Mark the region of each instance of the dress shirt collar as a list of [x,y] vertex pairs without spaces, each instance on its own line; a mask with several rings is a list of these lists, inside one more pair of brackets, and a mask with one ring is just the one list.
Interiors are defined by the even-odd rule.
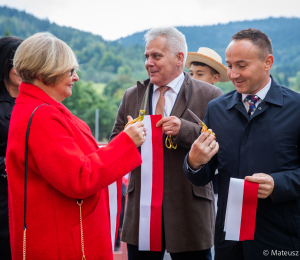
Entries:
[[[181,74],[172,81],[169,83],[165,85],[169,87],[176,93],[177,94],[178,94],[182,85],[184,81],[184,77],[185,78],[183,71]],[[153,85],[154,86],[153,90],[153,94],[159,87],[160,86]]]
[[[264,100],[264,99],[266,96],[271,86],[272,81],[270,77],[270,80],[268,84],[258,92],[254,95],[256,95],[261,99],[259,100]],[[248,94],[242,94],[242,101],[244,102],[246,97],[247,97]]]
[[[280,106],[283,106],[283,91],[281,86],[275,81],[271,75],[270,74],[271,82],[271,86],[266,96],[263,101],[266,102]],[[227,96],[229,98],[227,107],[225,108],[227,109],[231,109],[240,103],[243,105],[242,96],[243,95],[239,93],[235,90],[224,95]]]

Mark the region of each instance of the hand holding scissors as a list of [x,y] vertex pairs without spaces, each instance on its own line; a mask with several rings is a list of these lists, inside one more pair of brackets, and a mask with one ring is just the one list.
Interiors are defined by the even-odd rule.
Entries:
[[194,114],[189,108],[188,111],[191,115],[197,122],[200,125],[202,125],[201,133],[202,135],[202,133],[207,131],[213,135],[214,135],[215,139],[216,139],[215,133],[210,129],[208,129],[208,128],[204,122],[199,118],[198,118],[196,114]]
[[[144,143],[146,135],[146,130],[144,126],[144,122],[138,122],[135,124],[129,124],[124,131],[132,140],[136,146],[137,147],[139,147]],[[129,122],[131,122],[133,120],[131,116],[127,116]]]
[[138,117],[130,121],[125,125],[124,130],[128,125],[132,124],[131,125],[137,122],[143,121],[146,111],[146,107],[148,99],[150,86],[150,81],[149,83],[144,94]]
[[189,153],[188,159],[188,163],[191,168],[195,169],[199,169],[200,166],[205,164],[217,153],[219,149],[219,144],[215,141],[216,137],[215,135],[211,129],[207,129],[207,127],[204,122],[197,117],[192,111],[188,109],[189,112],[198,123],[200,125],[202,125],[201,135],[195,140],[193,144]]
[[188,163],[191,168],[196,170],[200,168],[200,166],[205,164],[218,152],[219,148],[219,144],[215,140],[215,136],[208,131],[205,131],[196,139],[192,145],[191,149],[188,156]]

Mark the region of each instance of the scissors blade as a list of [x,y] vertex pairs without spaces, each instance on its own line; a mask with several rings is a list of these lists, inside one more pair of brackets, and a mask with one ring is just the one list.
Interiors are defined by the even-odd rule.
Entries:
[[146,111],[146,107],[148,99],[150,86],[151,82],[149,80],[149,85],[148,83],[147,88],[144,94],[140,110]]
[[198,115],[195,115],[189,108],[188,111],[192,116],[198,123],[199,124],[203,125],[203,121],[196,116]]

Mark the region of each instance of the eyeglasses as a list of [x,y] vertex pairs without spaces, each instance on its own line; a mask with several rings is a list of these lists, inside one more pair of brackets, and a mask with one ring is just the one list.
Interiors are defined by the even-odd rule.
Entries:
[[75,68],[73,68],[74,69],[71,69],[70,73],[71,75],[72,77],[75,70]]

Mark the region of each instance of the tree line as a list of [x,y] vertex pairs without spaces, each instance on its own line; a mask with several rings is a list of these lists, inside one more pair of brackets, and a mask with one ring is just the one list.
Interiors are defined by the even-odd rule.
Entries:
[[[136,84],[137,80],[144,80],[148,77],[144,65],[144,45],[143,36],[146,32],[142,32],[114,41],[106,41],[100,36],[68,27],[60,26],[45,19],[39,19],[21,10],[5,7],[0,7],[0,35],[12,35],[25,39],[37,32],[48,31],[64,41],[72,48],[78,58],[80,66],[80,81],[75,83],[72,96],[63,102],[73,113],[88,123],[93,133],[95,128],[95,108],[100,109],[99,132],[100,140],[107,140],[111,132],[119,104],[125,90]],[[300,34],[298,34],[300,27],[300,18],[271,18],[262,20],[238,22],[211,26],[177,27],[186,35],[189,51],[197,51],[200,46],[208,47],[216,50],[224,60],[225,56],[225,50],[231,36],[240,29],[252,27],[260,29],[268,34],[273,41],[275,62],[271,72],[277,82],[300,93]],[[235,89],[231,82],[220,83],[216,84],[226,93]]]

